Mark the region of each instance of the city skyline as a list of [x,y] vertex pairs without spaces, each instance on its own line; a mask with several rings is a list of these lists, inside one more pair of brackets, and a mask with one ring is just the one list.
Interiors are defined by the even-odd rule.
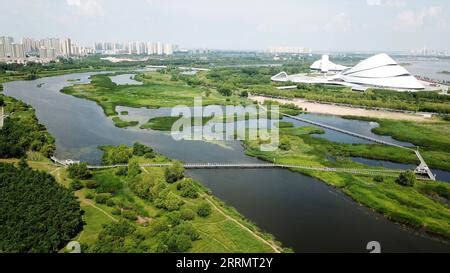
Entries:
[[[275,3],[267,1],[233,1],[211,3],[203,0],[181,1],[136,0],[126,6],[120,1],[88,0],[29,1],[21,0],[11,2],[0,0],[1,9],[7,11],[0,19],[1,35],[10,35],[16,38],[25,37],[70,37],[81,44],[90,46],[99,41],[165,41],[188,48],[200,48],[238,50],[264,50],[276,46],[286,46],[311,48],[317,51],[411,51],[425,47],[436,50],[449,50],[450,38],[450,2],[438,0],[427,1],[421,0],[390,0],[320,1],[308,2],[286,0]],[[16,19],[20,13],[21,20]]]

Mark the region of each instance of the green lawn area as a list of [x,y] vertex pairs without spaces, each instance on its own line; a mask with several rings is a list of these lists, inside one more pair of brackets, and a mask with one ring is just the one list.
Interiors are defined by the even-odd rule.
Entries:
[[122,128],[138,126],[139,122],[135,121],[125,121],[121,119],[119,118],[121,117],[113,117],[112,119],[116,127]]
[[[184,118],[178,117],[156,117],[151,119],[145,124],[140,126],[141,129],[149,129],[163,131],[171,131],[173,124],[179,120],[180,120],[182,123]],[[213,118],[209,117],[204,117],[201,119],[202,125],[204,125]],[[194,126],[194,122],[195,122],[194,118],[192,117],[190,122],[191,126]]]
[[[392,137],[397,140],[411,143],[419,147],[422,155],[430,167],[450,171],[450,122],[436,118],[431,122],[416,122],[381,119],[376,119],[350,116],[345,118],[368,120],[378,122],[380,126],[371,130],[376,134],[393,136]],[[418,162],[408,155],[403,151],[386,147],[384,148],[378,148],[390,151],[387,159],[392,161],[409,163]],[[370,151],[365,151],[366,157],[371,158]],[[378,152],[373,155],[377,156]]]
[[214,105],[239,104],[244,102],[245,100],[237,96],[225,97],[221,95],[213,89],[209,89],[206,87],[194,87],[187,85],[184,81],[171,79],[171,75],[158,72],[147,72],[136,75],[135,80],[143,82],[143,85],[118,85],[112,82],[110,78],[111,74],[95,75],[91,77],[92,82],[89,84],[80,84],[64,88],[62,92],[82,98],[90,99],[98,103],[103,109],[106,115],[111,116],[117,115],[115,107],[119,105],[133,107],[146,107],[150,108],[169,107],[180,105],[193,106],[195,97],[201,97],[204,105]]
[[[137,232],[143,237],[142,245],[146,246],[148,252],[154,252],[158,242],[152,222],[169,219],[178,211],[190,210],[196,212],[201,203],[211,202],[211,213],[206,217],[201,217],[196,214],[192,220],[181,221],[192,225],[199,235],[198,239],[194,240],[188,252],[206,252],[221,253],[226,252],[249,253],[260,253],[273,252],[273,248],[265,242],[274,245],[278,249],[282,250],[279,243],[275,241],[271,235],[261,231],[232,208],[227,206],[219,200],[210,195],[210,191],[199,183],[189,178],[185,178],[172,184],[166,182],[165,168],[147,167],[140,168],[140,173],[134,177],[118,174],[119,168],[100,170],[94,171],[92,177],[86,180],[82,180],[83,188],[75,192],[84,211],[83,219],[86,223],[82,232],[74,239],[81,241],[84,251],[90,252],[99,240],[99,235],[104,229],[105,224],[115,225],[122,221],[126,221],[136,228]],[[51,173],[57,177],[57,181],[66,186],[70,185],[73,180],[69,178],[66,169],[53,166],[47,161],[30,162],[31,166]],[[175,210],[169,210],[158,206],[155,200],[151,198],[147,189],[151,191],[164,191],[168,200],[171,199],[180,201],[181,206]],[[178,187],[180,183],[185,183],[186,181],[192,184],[198,194],[196,198],[184,197]],[[171,162],[165,157],[157,154],[153,159],[137,156],[130,157],[130,161],[142,163],[157,162]],[[135,235],[130,234],[125,237],[125,241],[133,241]],[[115,149],[112,145],[102,148],[111,152]],[[99,197],[107,195],[107,200],[100,201]]]
[[[373,177],[340,173],[294,170],[319,179],[330,185],[339,188],[345,193],[358,202],[383,214],[391,220],[409,225],[441,236],[450,237],[450,210],[448,205],[450,190],[450,184],[442,182],[431,182],[417,181],[414,187],[404,187],[395,183],[395,178],[384,177],[383,182],[375,182]],[[352,161],[347,156],[358,156],[388,160],[397,159],[401,162],[408,161],[415,162],[416,160],[413,153],[403,149],[378,145],[354,144],[356,145],[334,143],[324,139],[312,137],[310,133],[317,133],[317,129],[311,126],[294,128],[280,128],[280,142],[289,144],[290,150],[279,150],[275,152],[263,152],[259,150],[259,141],[244,142],[247,154],[271,162],[275,159],[277,164],[291,164],[322,167],[351,168],[367,168],[369,167]],[[328,159],[331,155],[335,160]]]

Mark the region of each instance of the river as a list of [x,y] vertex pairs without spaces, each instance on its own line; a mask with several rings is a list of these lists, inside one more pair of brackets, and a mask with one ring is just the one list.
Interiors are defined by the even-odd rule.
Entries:
[[[379,241],[384,252],[450,252],[450,245],[412,231],[385,219],[380,215],[356,203],[339,191],[313,178],[281,169],[241,170],[191,170],[189,174],[211,189],[214,194],[232,206],[264,230],[271,233],[286,246],[292,248],[297,252],[367,252],[366,245],[369,241]],[[116,128],[110,118],[106,117],[101,109],[96,103],[60,93],[61,88],[73,84],[67,80],[80,79],[79,83],[88,83],[90,73],[83,73],[44,78],[32,81],[17,81],[4,84],[4,94],[21,100],[33,106],[39,119],[56,139],[56,157],[64,159],[70,158],[86,161],[90,163],[100,163],[102,152],[96,148],[101,145],[131,144],[137,140],[151,146],[157,151],[170,157],[189,162],[236,162],[247,163],[260,161],[245,155],[239,142],[228,142],[226,146],[198,141],[174,141],[168,134],[149,130]]]

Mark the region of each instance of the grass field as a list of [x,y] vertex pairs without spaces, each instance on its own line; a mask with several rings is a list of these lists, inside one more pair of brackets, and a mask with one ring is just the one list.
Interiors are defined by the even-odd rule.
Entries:
[[[275,241],[271,235],[261,231],[236,211],[211,195],[208,189],[196,182],[196,187],[200,194],[200,197],[193,199],[180,196],[175,184],[168,184],[168,188],[184,202],[183,209],[189,208],[195,211],[196,207],[202,202],[206,201],[213,204],[211,213],[207,218],[197,216],[190,221],[200,235],[200,239],[193,242],[192,247],[188,252],[197,253],[259,253],[274,252],[274,248],[281,251],[291,251],[281,248],[279,243]],[[83,230],[75,239],[81,243],[85,250],[97,241],[99,235],[105,224],[111,224],[123,220],[130,221],[143,234],[151,234],[151,226],[140,224],[136,221],[131,221],[120,215],[113,215],[117,207],[99,203],[89,198],[98,194],[92,189],[84,188],[74,193],[79,199],[81,207],[84,211],[83,219],[85,223]],[[99,186],[97,190],[107,184],[120,183],[120,189],[110,198],[117,203],[125,204],[126,207],[137,211],[139,217],[147,217],[150,223],[155,219],[164,217],[168,212],[162,209],[155,207],[153,203],[139,197],[129,188],[127,179],[115,175],[116,169],[94,171],[94,176],[89,180],[96,182]],[[28,161],[30,167],[53,174],[58,182],[68,188],[73,179],[69,178],[65,168],[53,165],[47,158],[39,161]],[[164,169],[147,167],[139,175],[139,179],[155,181],[155,180],[164,181]],[[18,159],[2,159],[0,162],[19,163]],[[150,246],[154,243],[150,237],[147,242]],[[142,162],[149,162],[148,159],[138,158]],[[155,161],[161,161],[163,157],[158,157]]]
[[[358,117],[347,117],[345,118],[360,119],[379,122],[380,126],[372,130],[375,134],[392,136],[396,140],[408,142],[418,146],[425,160],[430,167],[450,171],[450,122],[437,119],[433,122],[428,122],[424,123],[382,119],[377,119]],[[410,155],[406,155],[404,151],[402,152],[397,149],[387,148],[380,148],[390,152],[387,159],[397,162],[411,163],[413,162]],[[370,151],[365,153],[370,159]],[[378,153],[374,153],[376,156]]]
[[133,127],[138,125],[139,123],[140,122],[134,121],[125,121],[120,119],[120,117],[113,117],[112,119],[116,127],[120,128]]
[[[182,118],[178,117],[156,117],[151,119],[145,124],[140,126],[141,129],[149,129],[163,131],[171,131],[172,127],[177,120],[183,121]],[[204,117],[201,119],[202,125],[204,125],[209,121],[211,120],[211,117]],[[190,122],[191,126],[194,126],[194,117],[193,119],[192,117]]]
[[135,80],[143,82],[143,85],[118,85],[112,82],[109,75],[95,75],[91,77],[92,82],[89,84],[80,84],[64,88],[62,92],[97,102],[103,109],[106,115],[111,116],[117,115],[115,107],[119,105],[133,107],[146,107],[150,108],[169,107],[180,105],[193,106],[195,97],[201,97],[204,105],[214,105],[241,104],[245,100],[237,96],[225,97],[221,95],[216,91],[203,87],[191,87],[182,81],[176,80],[171,80],[171,75],[158,72],[148,72],[136,75]]

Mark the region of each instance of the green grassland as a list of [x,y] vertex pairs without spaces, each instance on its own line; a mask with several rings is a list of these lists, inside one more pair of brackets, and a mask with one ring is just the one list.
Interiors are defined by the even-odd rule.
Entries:
[[[83,252],[102,252],[102,248],[98,246],[99,234],[103,232],[106,226],[113,225],[125,221],[135,228],[141,241],[141,248],[135,249],[130,247],[126,252],[158,252],[156,246],[159,242],[154,238],[157,226],[153,226],[152,222],[164,221],[169,217],[173,217],[173,211],[191,210],[195,212],[200,204],[206,202],[210,203],[212,208],[210,215],[206,217],[201,217],[196,214],[192,220],[182,220],[181,224],[187,222],[199,235],[186,252],[197,253],[265,253],[274,252],[274,248],[280,251],[291,251],[287,249],[283,249],[273,236],[260,230],[253,224],[235,210],[213,196],[209,190],[197,182],[189,178],[185,178],[173,184],[168,184],[165,180],[163,168],[145,167],[135,178],[117,175],[117,168],[97,171],[93,172],[93,176],[87,180],[82,181],[83,188],[74,192],[77,197],[83,212],[84,229],[74,239],[81,243]],[[155,206],[155,201],[136,194],[134,187],[129,185],[139,185],[139,187],[163,187],[169,191],[168,195],[180,201],[181,206],[177,210],[171,211]],[[73,181],[65,168],[54,165],[47,159],[38,154],[34,153],[29,155],[28,165],[32,168],[52,174],[58,183],[69,188]],[[195,198],[183,197],[176,186],[184,181],[192,182],[199,196]],[[157,162],[171,162],[166,157],[159,155],[150,160],[143,157],[133,157],[129,159],[142,163]],[[105,194],[108,196],[108,202],[96,202],[96,196]],[[0,159],[1,163],[13,163],[18,164],[19,160],[15,159]],[[124,241],[134,240],[134,233],[124,237]],[[95,188],[88,188],[87,184],[95,184]],[[111,147],[104,147],[104,149],[111,149]],[[132,212],[127,214],[123,211]],[[123,247],[120,252],[124,251]]]
[[297,89],[287,90],[280,90],[276,89],[276,84],[272,83],[273,84],[260,87],[250,87],[249,91],[253,94],[267,95],[270,96],[290,98],[303,98],[311,101],[335,103],[353,105],[371,108],[385,108],[412,111],[437,112],[435,113],[450,114],[450,97],[436,92],[422,91],[424,92],[399,92],[390,90],[374,89],[370,89],[365,92],[353,91],[349,88],[325,86],[323,85],[312,85],[300,84]]
[[[408,142],[418,146],[425,160],[430,167],[450,171],[450,122],[437,119],[431,122],[423,122],[425,123],[416,122],[380,119],[347,116],[350,119],[357,119],[377,122],[381,125],[373,129],[373,132],[380,135],[387,135],[392,136],[396,140]],[[409,153],[386,147],[385,150],[390,152],[386,159],[393,161],[403,163],[412,163],[417,162],[412,159]],[[374,158],[370,156],[370,150],[365,152],[368,158]],[[375,159],[382,159],[376,157]]]
[[133,127],[138,125],[139,123],[140,122],[134,121],[125,121],[121,119],[119,118],[121,117],[113,117],[112,119],[116,127],[120,128]]
[[[391,220],[401,223],[435,234],[450,238],[450,209],[448,205],[450,190],[450,184],[441,182],[430,182],[418,181],[414,187],[405,187],[398,185],[393,177],[384,177],[383,182],[375,182],[374,177],[350,174],[299,170],[293,170],[319,179],[330,185],[340,189],[356,201],[384,215]],[[405,159],[414,161],[413,153],[406,155],[401,148],[386,147],[379,145],[355,144],[351,145],[331,142],[327,140],[310,136],[321,130],[310,126],[293,128],[280,128],[280,143],[289,149],[279,149],[275,152],[263,152],[259,150],[259,141],[247,141],[243,143],[248,155],[280,164],[290,164],[323,167],[352,168],[370,168],[367,166],[352,161],[347,157],[351,155],[373,158],[388,159],[398,158],[401,163]]]
[[[171,131],[173,124],[179,120],[180,120],[181,123],[186,118],[178,117],[168,117],[162,116],[164,117],[158,117],[152,118],[145,124],[140,126],[141,129],[149,129],[163,131]],[[204,125],[209,122],[212,118],[213,117],[205,117],[201,118],[201,120],[202,125]],[[195,121],[196,120],[192,117],[190,122],[191,126],[193,126]]]
[[162,72],[149,72],[136,75],[135,80],[143,82],[143,85],[118,85],[112,82],[109,75],[104,74],[91,76],[91,84],[80,84],[64,88],[62,92],[97,102],[103,109],[106,115],[111,116],[117,115],[115,107],[119,105],[133,107],[146,107],[150,108],[169,107],[180,105],[193,106],[195,97],[201,97],[203,101],[203,105],[214,105],[241,104],[244,100],[236,96],[226,97],[219,94],[217,91],[202,87],[193,87],[180,80],[173,80],[170,75]]
[[[199,239],[194,240],[188,252],[273,252],[272,248],[241,227],[243,225],[274,245],[278,246],[270,235],[264,233],[234,210],[226,206],[211,195],[209,190],[190,178],[185,178],[175,183],[170,184],[166,182],[163,168],[141,167],[140,174],[132,178],[127,175],[123,176],[117,175],[117,169],[112,169],[96,171],[91,179],[85,182],[92,181],[97,187],[90,189],[84,188],[76,192],[83,206],[89,207],[83,218],[87,224],[78,239],[88,251],[92,250],[98,239],[96,236],[101,232],[101,225],[107,223],[114,223],[118,221],[128,221],[136,228],[138,233],[145,238],[143,242],[149,252],[155,251],[156,244],[154,227],[151,222],[157,222],[172,216],[174,212],[189,210],[196,211],[198,206],[203,202],[209,202],[214,205],[210,215],[206,217],[195,216],[193,220],[187,220],[199,234]],[[181,204],[179,208],[170,210],[156,206],[157,201],[151,198],[146,190],[155,191],[159,189],[164,189],[167,196]],[[196,198],[183,197],[176,186],[184,181],[190,181],[198,194]],[[131,157],[129,161],[135,161],[140,163],[159,162],[170,162],[166,157],[158,155],[151,160],[143,157]],[[105,193],[109,194],[108,204],[95,202],[96,196]],[[144,224],[132,217],[131,221],[123,211],[129,211],[138,218],[147,220]],[[102,149],[111,151],[112,147],[103,147]],[[94,207],[100,208],[95,211]],[[94,199],[89,200],[87,196]],[[234,222],[238,221],[241,225]]]

